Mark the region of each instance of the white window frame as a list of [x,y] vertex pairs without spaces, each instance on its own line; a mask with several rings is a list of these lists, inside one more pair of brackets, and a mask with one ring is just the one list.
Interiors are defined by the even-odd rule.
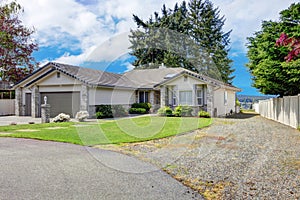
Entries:
[[[139,91],[138,94],[138,99],[139,97],[138,102],[141,103],[149,103],[149,95],[149,91]],[[146,101],[146,92],[147,94],[147,99],[148,101]],[[140,101],[142,97],[143,101],[143,102]]]
[[177,105],[177,95],[175,90],[173,88],[172,93],[172,104],[173,106]]
[[[203,106],[204,104],[204,100],[203,95],[204,97],[204,91],[202,86],[197,86],[196,89],[196,104],[200,106]],[[198,94],[199,90],[200,92],[200,97]],[[200,103],[199,105],[199,100],[201,100]]]
[[[192,106],[193,102],[193,92],[190,90],[186,90],[184,91],[179,91],[179,104],[182,105],[187,105]],[[182,94],[186,94],[184,96],[184,99],[182,99]],[[188,98],[190,95],[190,101]]]
[[224,92],[224,105],[227,105],[228,103],[228,94],[226,90]]

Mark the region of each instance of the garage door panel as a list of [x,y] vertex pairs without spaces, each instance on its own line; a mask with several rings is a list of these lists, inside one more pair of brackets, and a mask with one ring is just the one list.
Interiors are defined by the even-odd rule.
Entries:
[[47,96],[47,101],[49,105],[50,103],[51,108],[50,109],[50,117],[54,117],[61,113],[69,114],[73,118],[80,109],[80,93],[78,92],[58,92],[56,93],[41,93],[41,97],[43,100],[44,96]]

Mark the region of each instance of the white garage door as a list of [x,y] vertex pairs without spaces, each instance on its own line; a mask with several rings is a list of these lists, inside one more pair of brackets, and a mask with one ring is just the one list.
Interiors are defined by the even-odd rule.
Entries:
[[54,117],[61,113],[69,114],[71,117],[75,117],[76,113],[80,110],[80,93],[78,92],[52,92],[50,93],[41,93],[41,102],[44,102],[44,96],[47,96],[47,103],[51,105],[50,112],[50,117]]

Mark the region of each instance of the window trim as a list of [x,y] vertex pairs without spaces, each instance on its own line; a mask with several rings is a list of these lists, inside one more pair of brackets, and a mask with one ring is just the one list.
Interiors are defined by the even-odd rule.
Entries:
[[224,94],[224,105],[227,106],[228,104],[228,93],[225,89]]
[[[180,91],[179,92],[179,104],[181,105],[185,105],[192,106],[193,104],[193,91],[191,90],[182,90]],[[183,104],[182,101],[181,97],[181,93],[183,93],[183,92],[187,94],[189,93],[191,98],[190,101],[189,103],[187,96],[188,97],[186,94],[185,97],[186,102],[183,102],[188,104]]]
[[[204,91],[202,86],[201,89],[198,85],[196,88],[196,104],[199,106],[203,106],[204,104]],[[198,91],[200,91],[200,96],[198,96]],[[201,103],[199,105],[199,99],[201,99]]]
[[177,98],[176,89],[175,91],[173,87],[172,92],[172,105],[175,106],[177,105]]
[[[138,94],[138,102],[141,103],[149,103],[149,91],[139,91]],[[147,93],[147,97],[146,99],[146,95]],[[142,101],[141,100],[142,97]],[[142,96],[141,95],[142,93]]]

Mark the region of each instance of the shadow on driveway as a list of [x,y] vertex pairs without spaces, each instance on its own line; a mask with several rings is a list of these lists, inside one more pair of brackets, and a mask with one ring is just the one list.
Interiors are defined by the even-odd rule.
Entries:
[[259,116],[259,114],[255,113],[236,113],[238,114],[229,115],[231,116],[226,116],[226,118],[237,119],[247,119],[257,116]]

